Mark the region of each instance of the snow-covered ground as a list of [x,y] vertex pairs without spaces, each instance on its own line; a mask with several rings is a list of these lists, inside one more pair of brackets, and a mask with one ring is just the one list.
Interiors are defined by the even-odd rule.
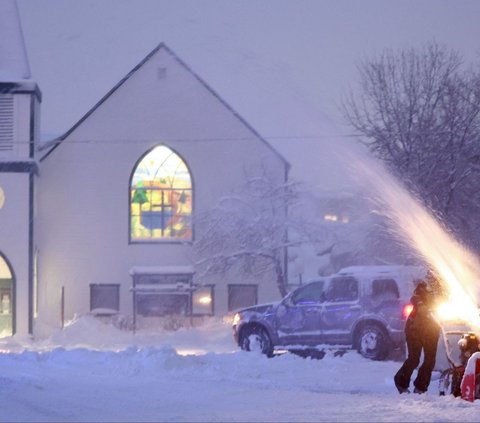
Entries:
[[132,332],[122,331],[88,316],[84,316],[47,339],[35,342],[28,339],[7,338],[0,341],[0,375],[1,421],[130,421],[134,422],[195,421],[302,421],[371,421],[424,421],[433,422],[456,421],[469,422],[480,421],[480,401],[470,403],[450,395],[438,396],[438,374],[434,373],[429,392],[424,395],[398,394],[391,378],[401,364],[397,361],[376,362],[365,359],[352,350],[339,357],[330,352],[321,360],[303,358],[287,353],[269,359],[259,354],[239,351],[232,340],[230,326],[226,321],[210,320],[200,327],[160,333]]

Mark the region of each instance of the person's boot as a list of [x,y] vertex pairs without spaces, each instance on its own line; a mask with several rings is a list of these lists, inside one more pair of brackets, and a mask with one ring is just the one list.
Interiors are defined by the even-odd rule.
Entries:
[[399,383],[399,382],[396,376],[394,378],[394,382],[397,389],[400,394],[406,393],[410,393],[410,390],[407,388],[402,387]]
[[426,390],[422,390],[416,387],[414,389],[414,393],[418,394],[422,394],[426,393]]

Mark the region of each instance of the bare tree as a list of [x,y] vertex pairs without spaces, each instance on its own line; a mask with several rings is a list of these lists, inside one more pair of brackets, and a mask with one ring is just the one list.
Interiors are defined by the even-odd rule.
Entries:
[[194,245],[195,262],[200,271],[200,277],[211,274],[222,273],[235,269],[245,272],[259,273],[273,271],[280,294],[284,296],[288,291],[288,284],[286,266],[288,247],[299,245],[306,242],[323,242],[320,227],[304,219],[295,219],[295,209],[300,207],[302,189],[300,184],[293,182],[282,184],[274,183],[266,177],[251,178],[239,191],[224,197],[210,210],[196,219],[200,234]]
[[397,51],[387,50],[380,57],[365,60],[359,64],[360,88],[358,94],[350,94],[343,104],[343,110],[348,122],[364,136],[363,141],[376,156],[385,161],[390,168],[408,187],[416,192],[445,222],[461,239],[480,250],[480,189],[480,87],[480,72],[465,67],[458,53],[436,44],[431,44],[419,49],[410,49]]

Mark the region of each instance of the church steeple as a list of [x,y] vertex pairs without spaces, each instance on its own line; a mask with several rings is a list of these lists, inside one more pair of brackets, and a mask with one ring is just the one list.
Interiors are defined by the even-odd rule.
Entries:
[[30,68],[26,52],[24,40],[20,22],[18,8],[15,0],[2,0],[0,3],[0,82],[20,82],[31,78]]
[[20,160],[34,157],[35,149],[35,142],[38,138],[38,127],[39,105],[41,101],[41,94],[36,83],[32,79],[23,36],[17,4],[15,0],[0,0],[0,158],[7,158],[11,160]]

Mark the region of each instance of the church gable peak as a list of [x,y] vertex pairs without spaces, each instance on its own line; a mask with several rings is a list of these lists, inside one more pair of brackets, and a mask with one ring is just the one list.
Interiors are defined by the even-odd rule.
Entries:
[[[285,164],[285,159],[265,140],[218,94],[183,61],[172,49],[162,42],[148,54],[123,78],[81,119],[66,133],[61,137],[44,146],[48,151],[43,158],[47,157],[56,147],[79,130],[95,113],[98,129],[99,125],[105,128],[101,136],[112,137],[112,132],[106,128],[107,122],[114,123],[113,131],[119,131],[119,127],[128,119],[129,123],[124,131],[120,131],[121,137],[132,138],[143,132],[142,140],[158,136],[175,138],[192,136],[184,131],[185,125],[179,124],[176,131],[170,126],[170,132],[165,124],[157,135],[149,136],[152,132],[146,127],[155,122],[159,122],[159,112],[169,124],[180,119],[189,117],[192,127],[212,130],[205,137],[221,138],[223,134],[213,133],[213,128],[224,130],[229,125],[240,127],[254,139],[266,144]],[[129,118],[141,116],[136,123],[141,126],[135,126],[135,120]],[[203,138],[201,134],[196,133],[195,137]],[[123,119],[118,117],[118,113],[123,113]],[[106,105],[109,112],[103,111]],[[132,100],[136,95],[136,101]]]

